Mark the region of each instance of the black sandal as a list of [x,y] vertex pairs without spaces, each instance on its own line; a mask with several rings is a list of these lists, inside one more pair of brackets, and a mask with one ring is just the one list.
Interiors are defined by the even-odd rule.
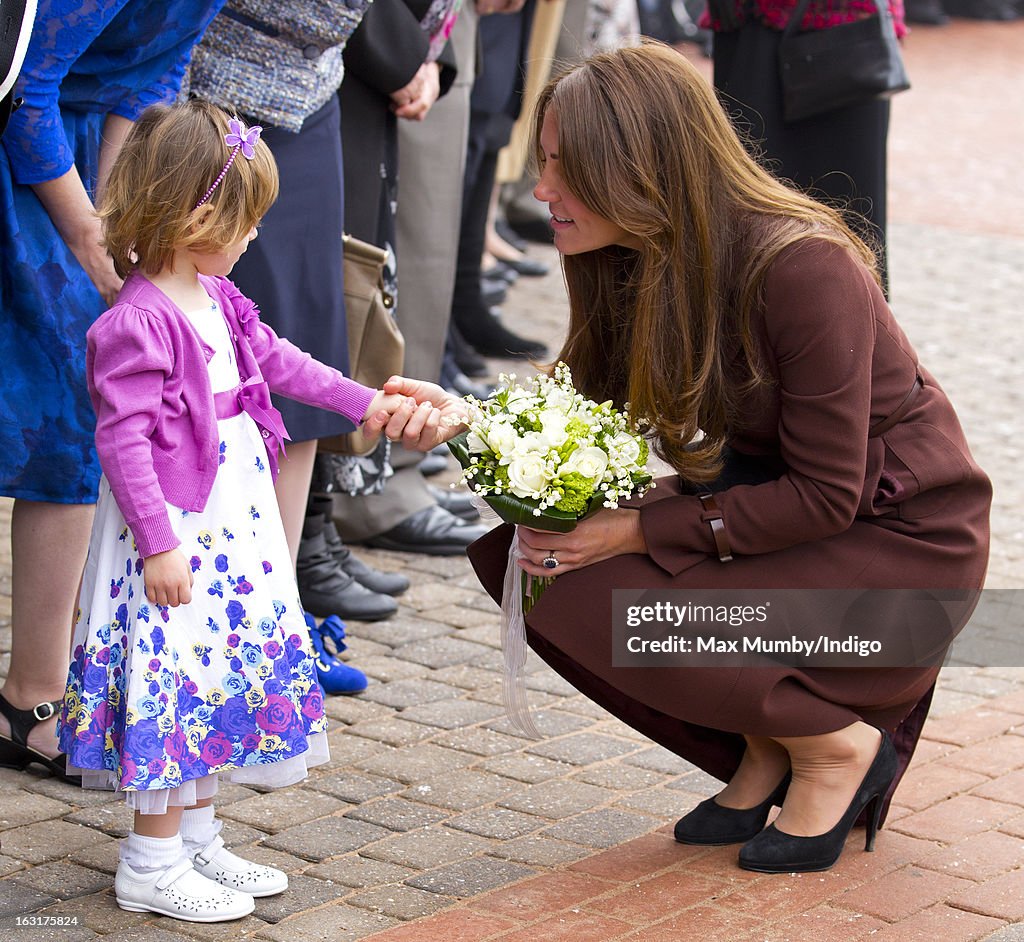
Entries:
[[24,770],[27,766],[34,763],[43,766],[55,776],[67,783],[81,786],[81,776],[69,775],[66,768],[66,755],[60,754],[51,758],[28,746],[27,738],[34,726],[47,721],[57,714],[61,706],[61,701],[45,701],[28,710],[15,709],[4,696],[0,693],[0,712],[9,721],[11,729],[10,738],[0,735],[0,768]]

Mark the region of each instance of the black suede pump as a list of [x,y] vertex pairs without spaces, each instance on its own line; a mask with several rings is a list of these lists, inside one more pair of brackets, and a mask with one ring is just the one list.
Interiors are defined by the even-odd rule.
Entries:
[[739,854],[739,866],[747,870],[770,873],[813,872],[827,870],[838,860],[850,832],[861,811],[867,808],[867,823],[865,851],[873,851],[884,798],[896,774],[898,765],[896,751],[888,734],[882,730],[882,739],[877,753],[847,809],[836,825],[824,834],[809,837],[790,835],[778,830],[773,823],[744,845]]
[[788,772],[770,796],[758,805],[748,809],[734,809],[725,807],[717,803],[714,798],[706,799],[676,823],[674,830],[675,840],[681,843],[703,845],[723,845],[746,842],[762,831],[772,806],[782,806],[792,776]]

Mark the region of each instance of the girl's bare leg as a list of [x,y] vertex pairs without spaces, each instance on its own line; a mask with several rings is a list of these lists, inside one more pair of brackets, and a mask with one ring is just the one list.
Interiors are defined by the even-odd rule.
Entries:
[[291,557],[293,570],[296,564],[306,510],[317,444],[315,440],[287,444],[287,458],[281,457],[280,470],[275,486],[280,512]]

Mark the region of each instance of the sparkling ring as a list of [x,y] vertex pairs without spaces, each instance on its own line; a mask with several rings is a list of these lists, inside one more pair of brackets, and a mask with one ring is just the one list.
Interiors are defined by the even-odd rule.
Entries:
[[548,569],[554,569],[558,567],[559,563],[552,551],[549,555],[542,560],[542,565]]

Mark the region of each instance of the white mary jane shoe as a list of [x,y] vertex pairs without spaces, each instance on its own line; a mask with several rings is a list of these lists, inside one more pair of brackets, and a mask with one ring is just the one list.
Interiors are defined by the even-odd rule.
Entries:
[[190,922],[219,922],[239,919],[253,912],[255,905],[252,896],[223,886],[197,872],[190,860],[184,860],[169,868],[153,873],[139,873],[123,862],[119,863],[114,882],[116,900],[119,907],[130,912],[152,912]]
[[225,847],[222,838],[218,835],[202,850],[191,857],[197,872],[223,886],[246,894],[252,897],[265,897],[283,892],[288,886],[288,876],[278,869],[253,863],[234,854]]

